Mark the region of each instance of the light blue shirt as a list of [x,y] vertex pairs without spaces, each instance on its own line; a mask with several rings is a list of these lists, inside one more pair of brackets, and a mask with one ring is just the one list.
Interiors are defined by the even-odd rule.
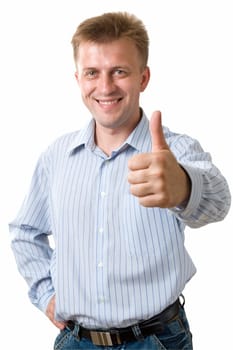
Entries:
[[[194,228],[223,219],[230,208],[230,195],[227,183],[216,167],[212,164],[210,155],[204,152],[197,141],[185,135],[176,134],[164,127],[164,133],[167,143],[177,159],[190,176],[192,187],[191,197],[185,208],[162,209],[158,208],[146,208],[140,205],[137,198],[130,194],[130,186],[127,180],[129,158],[138,153],[151,151],[151,141],[148,120],[144,114],[141,121],[122,146],[107,156],[94,143],[94,120],[81,130],[64,136],[55,141],[40,157],[34,174],[29,192],[16,219],[9,225],[12,236],[12,246],[19,270],[29,285],[29,295],[32,303],[44,312],[52,295],[56,294],[56,316],[58,320],[75,319],[85,326],[94,328],[123,327],[142,319],[147,319],[157,314],[177,299],[187,283],[195,272],[195,267],[184,245],[184,230],[186,225]],[[52,233],[54,241],[54,249],[50,248],[48,238]]]

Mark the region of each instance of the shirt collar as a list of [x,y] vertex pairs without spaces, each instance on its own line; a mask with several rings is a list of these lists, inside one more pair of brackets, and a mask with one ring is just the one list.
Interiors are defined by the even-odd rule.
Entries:
[[146,152],[148,151],[148,147],[151,143],[151,140],[149,128],[149,121],[144,112],[142,110],[142,116],[140,121],[136,127],[128,137],[125,143],[129,145],[135,149],[139,152]]
[[[140,121],[133,131],[131,133],[126,140],[119,148],[120,149],[128,145],[140,152],[146,152],[151,143],[149,128],[149,122],[144,112],[142,110],[142,116]],[[94,137],[95,122],[93,118],[87,125],[78,132],[75,138],[69,147],[67,152],[71,152],[83,146],[92,151],[96,148]]]
[[84,146],[92,150],[95,148],[94,133],[95,123],[94,119],[91,119],[87,125],[78,131],[78,132],[72,143],[70,145],[68,149],[68,152],[72,152],[72,151],[76,150],[82,146]]

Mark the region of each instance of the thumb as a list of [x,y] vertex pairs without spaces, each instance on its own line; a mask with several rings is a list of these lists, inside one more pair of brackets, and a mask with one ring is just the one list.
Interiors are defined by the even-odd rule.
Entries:
[[152,152],[154,152],[165,149],[169,149],[169,148],[166,142],[163,132],[161,116],[161,112],[159,111],[154,111],[150,120],[150,131],[152,143]]

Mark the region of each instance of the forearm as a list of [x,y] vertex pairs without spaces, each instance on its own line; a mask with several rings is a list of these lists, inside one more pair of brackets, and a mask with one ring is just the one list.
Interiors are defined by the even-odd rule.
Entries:
[[217,168],[213,165],[207,169],[196,168],[191,166],[182,165],[190,178],[191,184],[191,194],[186,206],[183,208],[175,208],[171,210],[178,216],[180,220],[190,227],[197,228],[205,225],[211,223],[223,220],[229,211],[231,200],[230,192],[226,181]]
[[54,293],[53,287],[50,274],[50,270],[52,253],[52,249],[50,248],[48,238],[46,234],[41,234],[36,230],[32,228],[21,227],[14,224],[10,224],[10,231],[12,235],[12,240],[11,245],[17,264],[18,270],[29,286],[29,296],[32,303],[44,312],[50,299]]

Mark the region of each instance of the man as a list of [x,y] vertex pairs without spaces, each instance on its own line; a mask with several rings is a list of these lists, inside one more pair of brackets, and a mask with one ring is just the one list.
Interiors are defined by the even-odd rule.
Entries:
[[[143,23],[134,16],[126,13],[109,13],[83,21],[79,26],[72,39],[76,69],[75,75],[85,104],[92,116],[90,123],[80,131],[63,136],[56,141],[41,155],[33,177],[30,190],[17,217],[9,226],[13,234],[12,245],[20,272],[28,282],[31,301],[48,316],[60,330],[53,349],[100,349],[104,348],[135,349],[192,349],[192,338],[184,308],[179,299],[186,284],[195,273],[195,267],[184,246],[184,230],[186,225],[195,228],[224,219],[230,207],[230,194],[226,181],[217,168],[212,164],[210,155],[204,152],[198,142],[187,136],[175,134],[161,124],[161,112],[154,112],[149,122],[139,103],[140,94],[147,88],[150,77],[150,71],[147,65],[149,39]],[[51,233],[54,238],[55,250],[50,249],[48,237]]]

